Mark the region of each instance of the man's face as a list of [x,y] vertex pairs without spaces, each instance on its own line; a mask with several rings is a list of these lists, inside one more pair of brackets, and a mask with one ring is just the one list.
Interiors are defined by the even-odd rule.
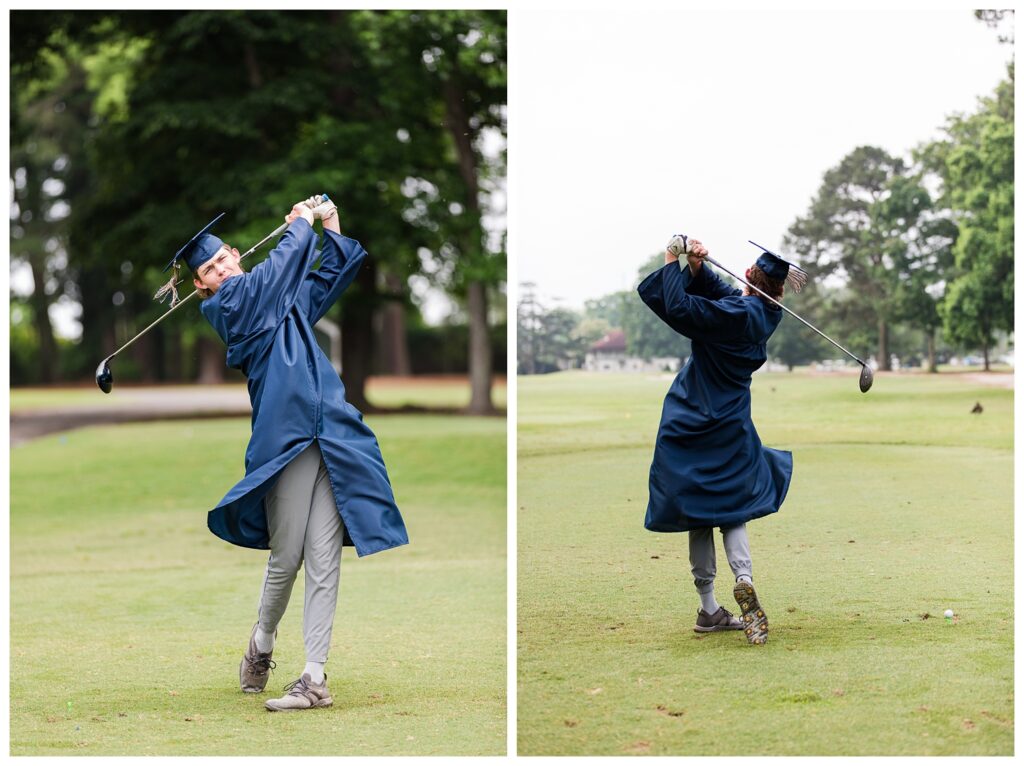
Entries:
[[240,265],[240,254],[238,250],[225,244],[211,259],[202,264],[194,275],[194,283],[197,288],[203,288],[215,293],[226,279],[244,273]]

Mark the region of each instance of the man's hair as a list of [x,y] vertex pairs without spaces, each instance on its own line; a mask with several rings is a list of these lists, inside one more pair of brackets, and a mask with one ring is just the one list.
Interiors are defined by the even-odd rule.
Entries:
[[214,292],[206,288],[200,287],[196,287],[196,291],[199,295],[201,301],[209,298],[213,296]]
[[[748,282],[755,287],[760,289],[769,296],[777,300],[781,300],[784,292],[784,280],[779,280],[768,277],[757,265],[751,267],[747,277]],[[751,292],[767,304],[774,306],[774,304],[756,291]]]

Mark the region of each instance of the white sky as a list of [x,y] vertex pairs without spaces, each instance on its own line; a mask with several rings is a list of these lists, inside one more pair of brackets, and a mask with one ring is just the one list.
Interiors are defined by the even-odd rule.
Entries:
[[639,267],[678,231],[701,239],[715,258],[738,274],[757,257],[749,238],[777,251],[788,225],[805,212],[826,171],[858,145],[877,145],[896,155],[907,155],[916,144],[938,136],[948,114],[975,110],[978,96],[991,94],[1004,75],[1013,47],[997,43],[997,34],[965,9],[930,11],[626,11],[521,13],[514,23],[510,135],[514,247],[519,282],[535,282],[540,296],[578,309],[586,299],[633,287]]

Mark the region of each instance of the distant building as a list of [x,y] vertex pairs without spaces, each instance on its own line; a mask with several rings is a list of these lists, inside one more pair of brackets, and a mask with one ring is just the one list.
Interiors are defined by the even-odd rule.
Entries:
[[584,370],[598,372],[675,372],[680,369],[682,361],[679,357],[656,357],[649,360],[627,354],[625,333],[621,330],[610,330],[603,338],[591,345],[586,354],[583,365]]

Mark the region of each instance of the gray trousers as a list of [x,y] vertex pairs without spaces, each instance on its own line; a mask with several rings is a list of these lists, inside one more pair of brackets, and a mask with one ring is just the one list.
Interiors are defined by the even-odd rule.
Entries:
[[343,526],[318,444],[314,442],[288,465],[265,500],[271,551],[259,600],[258,619],[262,631],[273,634],[284,615],[299,568],[305,563],[305,599],[303,617],[303,632],[307,662],[327,662],[337,598],[343,534]]
[[[689,531],[689,554],[694,583],[699,593],[708,593],[712,591],[716,574],[716,555],[713,528],[703,528]],[[752,576],[752,568],[749,545],[745,524],[722,528],[723,541],[728,562],[736,579],[741,575]]]

